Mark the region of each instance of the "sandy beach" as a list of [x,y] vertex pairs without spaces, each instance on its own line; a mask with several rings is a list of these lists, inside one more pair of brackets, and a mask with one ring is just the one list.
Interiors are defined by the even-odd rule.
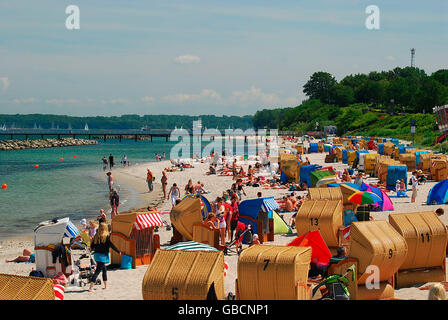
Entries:
[[[161,213],[171,211],[171,205],[169,201],[163,198],[160,179],[162,170],[170,165],[169,161],[156,162],[137,164],[127,168],[119,168],[112,170],[116,183],[123,183],[131,187],[135,192],[139,202],[151,207],[156,207]],[[89,299],[108,300],[112,299],[127,300],[142,300],[141,288],[143,278],[148,266],[140,266],[135,269],[127,270],[108,270],[109,286],[108,290],[103,290],[101,286],[95,286],[94,293],[89,293],[86,288],[67,286],[65,296],[65,300]],[[174,182],[178,184],[183,196],[185,186],[190,178],[195,183],[199,180],[209,192],[206,196],[212,202],[233,184],[232,176],[210,176],[205,174],[209,167],[209,163],[192,162],[193,168],[188,168],[183,171],[167,172],[168,180],[167,193]],[[5,240],[0,243],[0,273],[28,275],[35,265],[24,263],[5,263],[5,259],[10,259],[20,255],[24,248],[33,248],[33,238],[31,234],[30,236]],[[419,187],[416,203],[410,203],[410,198],[392,198],[395,210],[387,212],[374,212],[370,214],[375,220],[387,219],[389,214],[424,211],[432,211],[440,207],[448,211],[448,206],[426,206],[426,200],[427,194],[435,182],[429,182]],[[237,262],[239,257],[235,254],[225,256],[225,260],[229,267],[225,281],[225,292],[235,292],[235,280],[237,276]],[[247,194],[242,200],[254,198],[260,190],[264,196],[282,197],[288,193],[287,189],[264,189],[260,187],[244,187]],[[419,299],[426,300],[428,291],[414,287],[395,290],[395,297],[403,299]],[[159,228],[161,248],[167,246],[172,235],[172,231],[168,231],[164,228]],[[268,243],[283,245],[290,242],[297,235],[294,231],[293,235],[275,235],[275,241]],[[151,169],[155,177],[154,191],[150,194],[146,181],[146,168]],[[324,165],[325,153],[316,153],[306,155],[312,163]],[[340,163],[336,163],[332,166],[337,170],[346,169],[347,165]],[[248,165],[256,162],[245,160],[237,163],[247,169]],[[163,214],[161,218],[169,223],[169,214]],[[441,219],[448,224],[448,218],[445,214]],[[307,192],[296,192],[296,195],[304,196]],[[286,214],[284,220],[289,221],[290,215]],[[378,181],[373,178],[366,181]],[[76,254],[76,250],[72,251]]]

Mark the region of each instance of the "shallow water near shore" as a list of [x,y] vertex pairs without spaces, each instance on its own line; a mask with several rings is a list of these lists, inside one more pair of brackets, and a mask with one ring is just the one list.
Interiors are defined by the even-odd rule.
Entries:
[[[115,167],[121,167],[121,158],[125,153],[132,165],[143,162],[155,161],[155,152],[160,155],[164,152],[168,153],[174,142],[167,142],[163,139],[154,139],[154,142],[142,141],[124,140],[120,142],[112,140],[105,142],[100,141],[98,145],[7,151],[0,152],[0,184],[7,184],[7,190],[0,190],[0,239],[19,235],[32,233],[39,222],[57,217],[70,217],[76,225],[83,218],[95,217],[101,207],[109,212],[108,190],[101,160],[103,156],[109,157],[110,152],[115,156]],[[131,188],[127,185],[116,181],[123,204],[120,210],[140,205]],[[39,164],[39,168],[34,167]]]

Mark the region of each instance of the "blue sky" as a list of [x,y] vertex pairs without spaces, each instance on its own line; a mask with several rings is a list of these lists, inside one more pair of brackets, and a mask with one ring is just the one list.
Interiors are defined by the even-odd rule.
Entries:
[[[314,71],[328,71],[339,80],[349,74],[386,70],[410,65],[410,48],[416,48],[416,65],[428,73],[447,68],[448,36],[448,0],[419,1],[411,0],[317,0],[273,1],[259,0],[233,1],[196,0],[170,1],[129,0],[123,1],[1,0],[0,8],[0,113],[46,113],[82,116],[93,115],[149,114],[233,114],[238,115],[253,114],[257,109],[296,106],[306,97],[300,90]],[[365,27],[366,9],[371,4],[380,8],[380,30],[369,30]],[[80,10],[80,30],[67,30],[65,7],[76,4]]]

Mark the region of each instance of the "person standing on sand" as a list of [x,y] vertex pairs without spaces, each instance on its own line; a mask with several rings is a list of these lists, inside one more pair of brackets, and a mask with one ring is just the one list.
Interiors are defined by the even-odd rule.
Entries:
[[107,289],[107,271],[106,264],[109,263],[109,252],[111,248],[119,254],[123,254],[115,246],[110,240],[110,235],[108,229],[107,223],[100,223],[98,230],[92,240],[91,249],[94,253],[94,258],[97,265],[94,274],[90,280],[90,286],[88,291],[93,293],[93,288],[97,278],[102,271],[102,277],[104,285],[104,289]]
[[223,199],[222,198],[224,205],[225,211],[224,215],[226,222],[227,237],[230,239],[232,234],[231,227],[231,221],[233,214],[233,208],[231,204]]
[[237,161],[235,158],[232,165],[232,170],[233,180],[236,180],[237,172]]
[[108,161],[106,157],[104,155],[102,159],[103,165],[103,171],[106,171],[108,165]]
[[153,183],[153,177],[154,179],[152,171],[148,168],[147,171],[147,176],[146,180],[148,185],[149,192],[152,192],[154,188]]
[[111,171],[114,165],[114,158],[112,154],[110,154],[109,157],[109,165]]
[[113,217],[118,214],[118,208],[120,203],[120,199],[118,193],[116,189],[113,189],[111,193],[110,194],[110,204],[112,209],[111,213],[111,217]]
[[216,201],[216,216],[219,222],[219,227],[221,244],[223,246],[227,245],[226,244],[226,231],[227,227],[226,224],[225,209],[224,204],[222,200],[222,198],[218,197]]
[[167,199],[169,198],[171,199],[171,203],[173,207],[177,204],[177,200],[179,200],[180,196],[180,189],[178,188],[176,183],[174,183],[170,190],[168,194]]
[[411,203],[414,203],[416,199],[417,195],[417,188],[418,184],[417,171],[414,171],[412,174],[411,180],[412,190]]
[[167,153],[163,152],[162,159],[165,160],[166,158],[166,154]]
[[122,159],[123,167],[126,167],[127,163],[127,157],[125,154]]
[[194,186],[191,179],[189,179],[188,183],[185,187],[185,192],[188,194],[193,194],[194,192]]
[[107,182],[109,189],[110,193],[112,191],[114,182],[114,179],[111,172],[110,171],[106,174],[107,176]]
[[230,220],[230,241],[233,241],[234,234],[238,224],[239,214],[239,205],[238,200],[236,195],[235,194],[231,196],[232,215],[232,216]]
[[163,193],[163,197],[166,198],[166,191],[167,181],[168,179],[165,171],[163,169],[162,173],[162,176],[161,181]]

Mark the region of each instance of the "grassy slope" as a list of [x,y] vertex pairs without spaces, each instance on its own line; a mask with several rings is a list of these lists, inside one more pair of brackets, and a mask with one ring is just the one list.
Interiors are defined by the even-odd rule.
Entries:
[[411,114],[391,116],[383,113],[369,112],[356,120],[355,124],[353,125],[359,127],[346,133],[345,134],[384,137],[392,137],[412,141],[412,136],[410,129],[411,120],[416,120],[415,146],[419,147],[431,148],[434,139],[441,134],[438,130],[434,131],[435,119],[434,115],[430,114]]

